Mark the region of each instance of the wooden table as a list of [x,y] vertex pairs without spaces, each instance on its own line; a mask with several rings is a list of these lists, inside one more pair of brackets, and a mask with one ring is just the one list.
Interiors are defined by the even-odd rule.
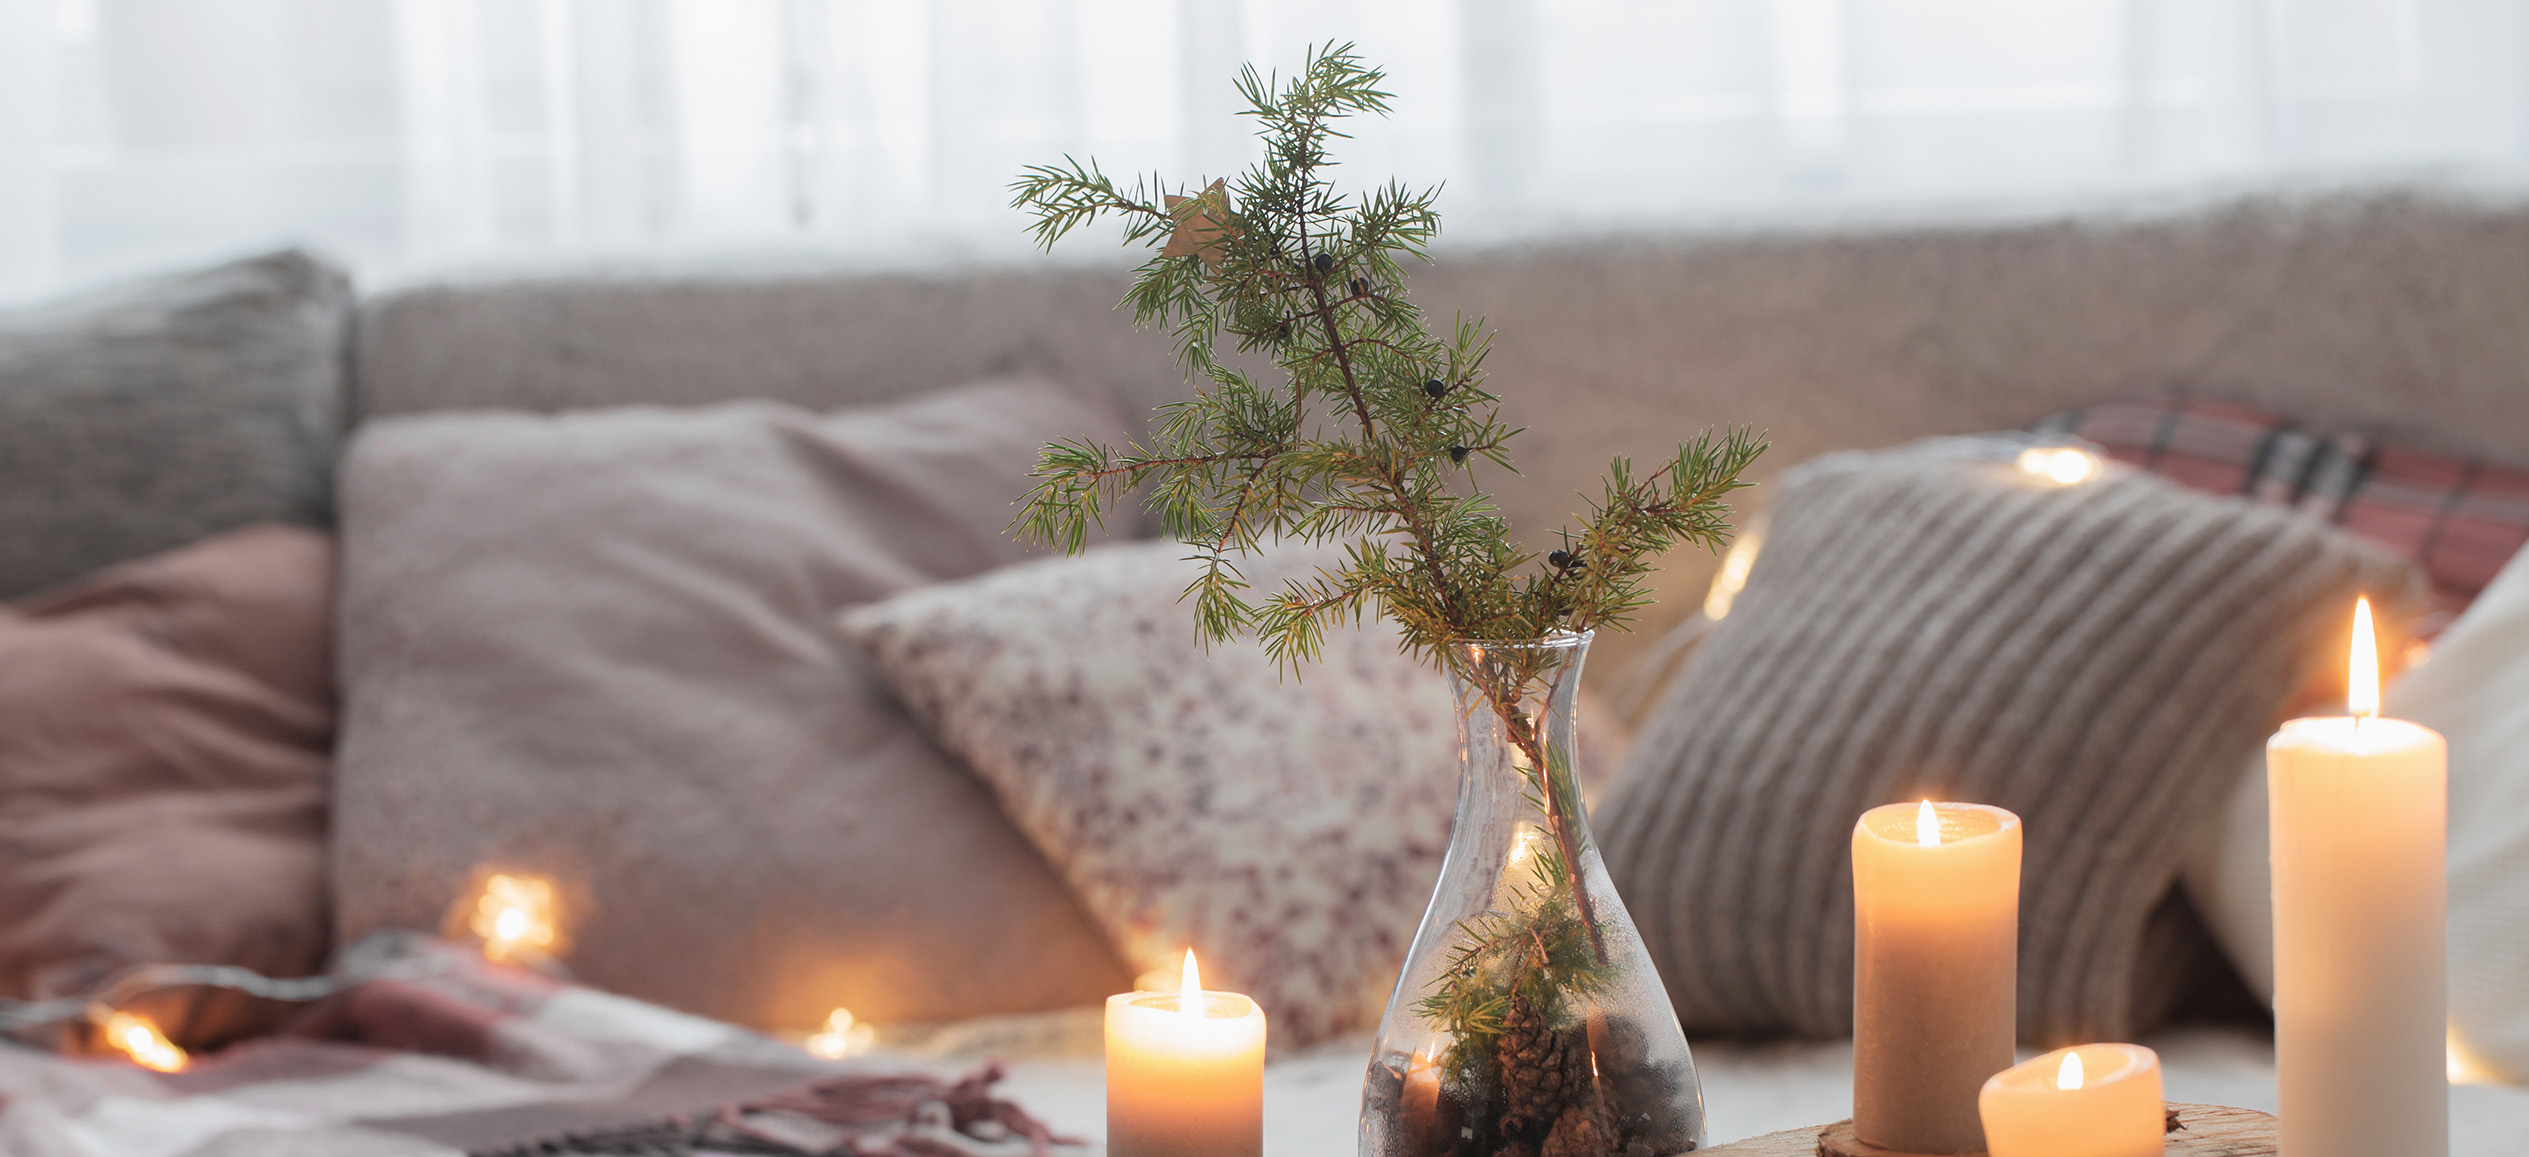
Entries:
[[[2171,1104],[2182,1128],[2168,1134],[2166,1157],[2275,1157],[2277,1150],[2276,1120],[2270,1115],[2252,1110],[2207,1105]],[[1840,1122],[1835,1126],[1816,1126],[1775,1133],[1718,1146],[1702,1151],[1712,1157],[1815,1157],[1837,1151],[1866,1154],[1887,1152],[1868,1148],[1831,1150],[1821,1146],[1821,1135],[1850,1122]]]

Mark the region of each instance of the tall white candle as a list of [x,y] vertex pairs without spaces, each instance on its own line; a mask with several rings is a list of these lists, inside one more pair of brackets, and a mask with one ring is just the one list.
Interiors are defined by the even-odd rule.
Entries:
[[2438,733],[2410,722],[2379,718],[2375,646],[2367,601],[2357,607],[2350,717],[2291,720],[2267,744],[2275,943],[2275,995],[2281,1157],[2372,1157],[2386,1153],[2430,1157],[2447,1153],[2445,958],[2446,743]]

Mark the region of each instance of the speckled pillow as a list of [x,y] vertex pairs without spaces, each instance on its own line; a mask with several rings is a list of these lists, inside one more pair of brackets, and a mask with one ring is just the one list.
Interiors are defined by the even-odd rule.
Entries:
[[[1249,992],[1268,1011],[1276,1045],[1301,1044],[1373,1022],[1413,934],[1446,847],[1458,776],[1454,714],[1445,676],[1400,653],[1391,627],[1329,631],[1323,661],[1291,680],[1251,641],[1201,648],[1181,593],[1194,571],[1181,544],[1162,542],[1111,547],[916,590],[842,615],[843,632],[862,643],[910,711],[993,787],[1007,813],[1060,871],[1130,962],[1142,969],[1170,966],[1191,945],[1203,959],[1208,987]],[[1241,566],[1254,588],[1268,591],[1337,557],[1288,547]]]

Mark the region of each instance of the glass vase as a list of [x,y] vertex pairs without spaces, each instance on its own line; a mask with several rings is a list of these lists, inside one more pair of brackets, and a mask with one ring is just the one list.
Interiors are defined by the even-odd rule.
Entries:
[[1575,776],[1574,704],[1590,636],[1566,634],[1535,642],[1460,644],[1447,656],[1459,711],[1463,771],[1453,833],[1441,874],[1382,1019],[1365,1084],[1359,1135],[1360,1157],[1663,1157],[1700,1148],[1706,1137],[1699,1076],[1663,985],[1600,860]]

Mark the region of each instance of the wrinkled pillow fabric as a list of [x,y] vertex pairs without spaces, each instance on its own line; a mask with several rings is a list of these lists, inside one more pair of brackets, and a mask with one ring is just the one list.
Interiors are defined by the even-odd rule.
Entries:
[[935,1020],[1091,1003],[1130,981],[1102,936],[972,777],[930,745],[827,623],[838,608],[1023,558],[1004,531],[1041,442],[1056,437],[1124,438],[1125,421],[1110,401],[1024,380],[942,391],[908,403],[818,415],[772,403],[529,414],[477,412],[382,420],[363,427],[344,464],[342,654],[345,695],[333,879],[345,942],[381,927],[435,928],[478,868],[549,876],[561,891],[570,970],[582,981],[696,1013],[767,1028],[811,1028],[839,1005],[870,1021]]
[[[334,717],[331,677],[332,545],[324,535],[297,528],[255,527],[117,568],[0,610],[0,996],[46,998],[90,992],[119,967],[152,962],[234,964],[278,977],[320,970],[330,941],[324,882],[326,806]],[[234,1030],[232,1002],[153,1007],[179,1041],[201,1045]]]
[[[2433,645],[2428,662],[2392,680],[2383,692],[2383,713],[2438,729],[2449,744],[2449,992],[2452,1041],[2463,1059],[2510,1083],[2529,1083],[2529,550],[2517,555]],[[2273,968],[2271,882],[2265,765],[2260,753],[2229,804],[2222,823],[2200,840],[2186,879],[2220,941],[2260,996],[2271,999]]]
[[230,529],[262,522],[320,525],[328,518],[331,468],[345,405],[345,367],[353,294],[347,276],[301,253],[286,252],[109,290],[48,306],[0,315],[0,598],[13,597]]
[[[991,783],[1005,810],[1054,863],[1136,968],[1173,970],[1189,946],[1199,954],[1208,987],[1249,993],[1266,1009],[1276,1045],[1298,1045],[1374,1022],[1408,946],[1446,850],[1458,776],[1454,709],[1445,676],[1398,651],[1395,632],[1384,624],[1328,631],[1324,657],[1291,679],[1252,640],[1202,646],[1181,593],[1197,571],[1183,544],[1162,542],[1101,549],[909,593],[841,616],[843,632],[865,646],[898,695],[937,737]],[[1341,560],[1336,553],[1284,546],[1238,564],[1242,575],[1262,592]]]
[[1848,832],[1867,807],[1928,797],[1994,804],[2018,813],[2025,826],[2018,1006],[2023,1039],[2042,1045],[2129,1038],[2152,1025],[2183,992],[2187,966],[2219,960],[2173,889],[2188,839],[2212,814],[2307,672],[2341,644],[2354,596],[2367,589],[2392,621],[2420,606],[2421,582],[2412,565],[2291,511],[2197,494],[2122,467],[2068,488],[2017,470],[2009,443],[1961,440],[1824,458],[1788,474],[1774,499],[1772,528],[1743,593],[1666,693],[1601,815],[1604,857],[1690,1030],[1837,1036],[1851,1031],[1853,918]]

